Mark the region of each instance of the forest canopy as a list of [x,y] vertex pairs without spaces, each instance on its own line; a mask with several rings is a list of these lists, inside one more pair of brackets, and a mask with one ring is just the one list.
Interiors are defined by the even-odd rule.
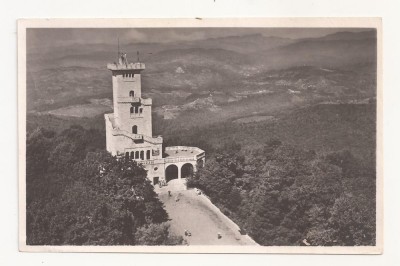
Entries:
[[227,215],[232,219],[259,244],[271,246],[313,245],[318,246],[348,246],[375,245],[375,167],[370,165],[365,165],[346,150],[319,156],[314,150],[307,151],[283,143],[276,139],[271,139],[256,149],[250,149],[242,148],[240,144],[229,141],[208,158],[207,162],[188,182],[188,186],[200,188]]
[[[164,127],[168,122],[155,123],[158,127],[156,133],[163,133],[165,146],[176,145],[196,146],[206,151],[206,164],[188,182],[189,186],[199,188],[230,218],[261,245],[298,245],[333,246],[374,245],[376,237],[376,167],[375,162],[376,104],[347,105],[317,105],[290,113],[273,122],[238,124],[228,122],[206,127],[181,128],[171,131]],[[70,244],[77,245],[106,245],[171,244],[182,243],[182,239],[170,234],[167,216],[142,167],[134,162],[118,161],[105,152],[105,138],[103,129],[89,129],[86,120],[78,121],[82,126],[69,126],[65,121],[53,118],[50,122],[54,131],[41,128],[34,129],[33,123],[48,127],[49,119],[42,121],[43,117],[33,122],[27,135],[27,243],[33,245],[51,244],[56,245]],[[100,119],[93,124],[104,122]]]
[[182,237],[173,236],[169,231],[168,216],[157,196],[152,185],[146,176],[146,171],[134,161],[118,160],[103,150],[104,142],[97,130],[88,130],[78,126],[73,126],[58,134],[54,132],[39,128],[27,136],[27,174],[26,178],[27,192],[27,245],[175,245],[184,243]]

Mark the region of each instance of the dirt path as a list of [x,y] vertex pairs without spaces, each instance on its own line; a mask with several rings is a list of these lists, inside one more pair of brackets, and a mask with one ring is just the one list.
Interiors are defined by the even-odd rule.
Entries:
[[[202,195],[197,195],[194,190],[185,190],[181,191],[174,191],[169,198],[167,191],[159,191],[159,196],[161,200],[165,205],[167,211],[170,217],[171,231],[178,235],[182,235],[187,241],[189,245],[257,245],[251,238],[246,235],[239,234],[239,227],[235,224],[218,209],[209,199]],[[185,228],[191,232],[191,236],[184,236]],[[216,234],[221,233],[222,236],[219,240]],[[176,202],[176,196],[180,199]]]

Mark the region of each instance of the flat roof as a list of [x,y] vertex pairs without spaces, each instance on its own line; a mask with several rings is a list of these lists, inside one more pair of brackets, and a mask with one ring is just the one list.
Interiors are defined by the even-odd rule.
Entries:
[[179,146],[176,146],[172,147],[166,147],[165,151],[166,157],[166,158],[170,158],[185,157],[196,156],[202,153],[204,153],[204,151],[196,147],[189,147]]

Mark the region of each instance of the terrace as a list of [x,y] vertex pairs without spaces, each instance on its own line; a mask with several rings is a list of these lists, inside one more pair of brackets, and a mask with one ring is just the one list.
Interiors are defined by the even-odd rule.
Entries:
[[173,146],[171,147],[166,147],[165,150],[166,157],[165,155],[166,160],[173,159],[187,159],[196,160],[201,158],[204,157],[204,151],[196,147],[178,146]]

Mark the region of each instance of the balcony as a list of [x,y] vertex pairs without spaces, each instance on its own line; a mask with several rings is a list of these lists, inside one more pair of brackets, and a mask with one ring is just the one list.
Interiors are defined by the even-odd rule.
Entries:
[[137,97],[118,97],[117,100],[118,103],[141,103],[141,98]]
[[165,157],[166,162],[170,163],[177,162],[196,161],[197,160],[205,157],[205,152],[202,150],[196,147],[180,146],[172,146],[170,147],[166,147],[165,149],[166,159]]
[[133,134],[129,132],[122,130],[118,129],[114,129],[112,133],[113,136],[125,136],[133,140],[143,140],[144,138],[145,137],[141,134]]
[[145,105],[152,105],[152,99],[150,98],[146,99],[138,97],[118,97],[117,100],[118,103],[135,103]]

